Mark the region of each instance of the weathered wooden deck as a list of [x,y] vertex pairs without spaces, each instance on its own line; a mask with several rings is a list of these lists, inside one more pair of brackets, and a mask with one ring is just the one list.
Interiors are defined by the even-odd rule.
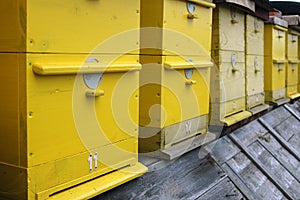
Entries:
[[203,147],[194,150],[184,155],[173,161],[165,161],[141,157],[141,161],[151,169],[148,173],[141,177],[118,187],[94,198],[94,200],[139,199],[148,199],[152,200],[157,199],[223,199],[300,199],[300,101],[277,108],[256,120],[240,128],[229,135],[223,137]]

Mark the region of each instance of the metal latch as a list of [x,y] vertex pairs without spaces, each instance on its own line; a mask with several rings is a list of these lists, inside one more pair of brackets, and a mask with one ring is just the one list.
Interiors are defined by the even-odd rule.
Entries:
[[197,83],[197,81],[195,80],[188,80],[187,82],[186,80],[186,85],[193,85]]
[[95,97],[104,96],[104,91],[102,90],[88,90],[90,91],[86,91],[86,96],[89,97]]

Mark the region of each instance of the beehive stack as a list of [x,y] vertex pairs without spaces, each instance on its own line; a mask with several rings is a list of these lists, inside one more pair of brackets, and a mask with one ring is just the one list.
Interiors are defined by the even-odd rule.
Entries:
[[[211,76],[212,80],[212,99],[211,106],[212,124],[219,125],[225,124],[225,125],[229,126],[251,116],[250,112],[246,111],[245,71],[245,13],[241,10],[231,4],[218,4],[214,12],[212,52],[212,57],[216,63],[217,69]],[[250,5],[255,6],[253,2],[249,1]]]
[[131,29],[137,29],[139,25],[139,0],[124,1],[121,8],[119,1],[77,1],[69,0],[37,1],[17,0],[17,1],[0,1],[0,26],[5,28],[0,33],[0,60],[2,64],[0,71],[1,80],[0,89],[2,93],[0,110],[2,114],[0,118],[0,167],[1,171],[0,190],[0,199],[44,199],[53,198],[62,199],[89,198],[138,176],[146,172],[146,168],[137,162],[138,122],[138,92],[139,74],[138,51],[133,51],[139,48],[139,31],[134,32],[125,39],[121,36],[107,41],[109,37]]
[[287,22],[277,17],[270,17],[270,20],[265,24],[264,39],[265,43],[264,50],[265,56],[264,63],[265,61],[264,70],[266,75],[264,79],[266,102],[268,102],[276,105],[280,105],[285,103],[289,101],[286,97],[286,66],[287,62],[285,54],[286,50],[286,34],[288,25]]
[[[300,32],[300,19],[299,15],[286,15],[282,18],[289,23],[289,32],[287,38],[287,58],[289,63],[287,71],[287,96],[288,96],[292,99],[296,98],[299,96],[300,90],[300,75],[299,71],[300,65],[299,66],[300,58],[300,44],[299,40]],[[299,86],[295,86],[295,82],[297,85]]]
[[[284,19],[288,21],[289,27],[286,38],[286,58],[288,62],[287,66],[286,79],[286,94],[288,98],[293,99],[300,97],[300,93],[298,93],[298,88],[297,90],[298,82],[298,75],[299,77],[298,69],[298,65],[299,61],[298,56],[298,39],[299,33],[298,33],[291,28],[291,27],[294,23],[293,24],[292,20],[288,20],[287,15]],[[299,16],[295,16],[296,20],[294,20],[299,22]]]
[[211,42],[212,9],[214,8],[214,4],[208,1],[198,0],[189,1],[173,0],[157,0],[153,1],[145,0],[141,0],[141,54],[140,58],[142,65],[142,69],[140,79],[140,129],[139,152],[168,159],[172,159],[191,149],[201,145],[199,144],[191,146],[191,141],[195,140],[198,135],[207,131],[208,124],[209,104],[209,88],[210,68],[212,64],[210,56]]
[[264,89],[264,24],[263,20],[251,15],[247,14],[246,19],[246,31],[245,35],[246,41],[245,51],[246,55],[246,83],[247,105],[247,110],[255,114],[264,110],[268,109],[268,106],[264,104],[265,100]]

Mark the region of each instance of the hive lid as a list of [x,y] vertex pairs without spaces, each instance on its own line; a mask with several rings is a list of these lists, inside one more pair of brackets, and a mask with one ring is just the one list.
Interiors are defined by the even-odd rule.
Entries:
[[300,32],[300,16],[298,15],[285,15],[284,14],[283,19],[288,22],[289,28],[290,28],[297,31],[298,32]]
[[275,16],[270,16],[268,21],[267,21],[264,23],[278,25],[282,27],[288,28],[288,22]]
[[241,8],[241,9],[245,8],[250,11],[255,12],[255,5],[254,1],[250,0],[214,0],[214,3],[228,3],[233,4]]
[[274,11],[274,8],[270,5],[268,0],[254,0],[255,4],[255,11],[254,16],[255,16],[265,21],[267,21],[269,18],[269,12]]

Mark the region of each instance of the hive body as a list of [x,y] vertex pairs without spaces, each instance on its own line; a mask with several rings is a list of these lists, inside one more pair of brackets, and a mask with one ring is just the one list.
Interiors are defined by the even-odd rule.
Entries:
[[[139,94],[138,89],[140,64],[138,62],[138,50],[139,36],[138,32],[134,32],[127,40],[113,39],[107,42],[109,37],[118,33],[139,27],[139,1],[129,1],[120,8],[117,1],[47,1],[33,1],[19,0],[0,2],[1,16],[0,26],[9,27],[0,32],[0,41],[1,79],[1,103],[7,106],[1,106],[0,135],[0,170],[6,173],[1,177],[0,190],[5,191],[4,198],[17,199],[44,199],[51,198],[56,199],[89,198],[127,181],[144,173],[147,169],[137,162],[138,136],[138,108]],[[93,180],[94,188],[86,186]],[[115,102],[115,98],[125,100]],[[124,52],[124,45],[128,52]]]

